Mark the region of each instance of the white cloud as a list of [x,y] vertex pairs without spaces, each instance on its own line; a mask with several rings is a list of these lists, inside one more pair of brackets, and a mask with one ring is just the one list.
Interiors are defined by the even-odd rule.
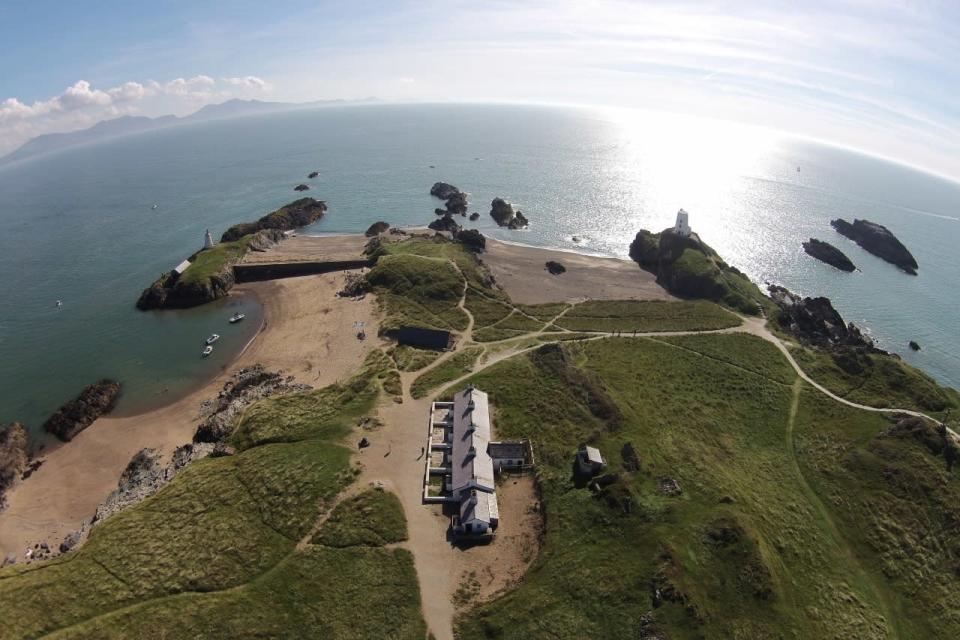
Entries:
[[244,76],[242,77],[231,77],[223,78],[224,82],[230,85],[244,88],[263,91],[269,88],[268,83],[261,78],[254,76]]

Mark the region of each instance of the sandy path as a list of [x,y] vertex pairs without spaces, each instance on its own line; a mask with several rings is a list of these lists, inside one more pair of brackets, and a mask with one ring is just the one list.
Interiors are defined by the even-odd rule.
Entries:
[[[515,304],[533,304],[578,301],[588,298],[596,300],[621,299],[655,300],[671,300],[675,298],[659,285],[652,274],[643,270],[633,261],[584,255],[508,244],[487,238],[486,252],[480,257]],[[549,260],[560,262],[568,269],[565,273],[554,276],[546,271],[544,263]]]
[[353,322],[364,321],[370,336],[377,335],[372,296],[356,302],[334,297],[343,280],[343,274],[327,274],[269,282],[253,283],[236,289],[256,294],[265,306],[264,327],[245,352],[222,374],[196,392],[164,408],[134,416],[99,419],[71,442],[46,453],[43,464],[30,478],[7,492],[9,507],[0,514],[0,559],[11,552],[21,558],[27,546],[43,540],[55,546],[70,532],[80,529],[92,516],[100,502],[115,488],[120,475],[134,453],[148,446],[166,454],[191,439],[197,425],[200,402],[217,394],[228,374],[241,367],[259,363],[294,376],[297,380],[320,388],[352,374],[367,352],[378,344],[376,339],[357,341]]

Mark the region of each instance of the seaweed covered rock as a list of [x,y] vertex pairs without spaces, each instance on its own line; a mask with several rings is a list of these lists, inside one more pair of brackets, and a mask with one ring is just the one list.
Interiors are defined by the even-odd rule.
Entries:
[[94,422],[97,418],[113,409],[120,390],[120,383],[104,379],[85,387],[78,397],[66,403],[59,409],[44,423],[43,428],[63,441],[68,442],[77,434]]
[[254,222],[241,223],[234,225],[224,232],[221,238],[221,242],[230,242],[264,229],[276,229],[282,231],[290,230],[309,225],[322,218],[327,209],[326,203],[307,196],[288,204],[279,209],[264,216]]
[[885,226],[866,220],[855,219],[852,224],[842,219],[831,220],[831,225],[836,231],[854,241],[865,250],[882,259],[900,268],[908,274],[915,275],[918,265],[915,259],[902,243]]
[[808,241],[803,243],[804,251],[809,255],[821,261],[845,272],[853,272],[856,268],[850,259],[841,251],[832,245],[826,242],[812,238]]

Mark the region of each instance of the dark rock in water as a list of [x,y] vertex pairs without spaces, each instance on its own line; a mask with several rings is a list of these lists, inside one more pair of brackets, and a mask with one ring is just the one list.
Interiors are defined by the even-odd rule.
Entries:
[[775,285],[769,285],[770,296],[779,308],[778,320],[779,324],[806,344],[822,347],[848,347],[874,349],[872,340],[862,334],[859,328],[852,323],[846,323],[840,315],[833,307],[829,299],[824,297],[812,298],[803,298],[782,287]]
[[0,512],[5,507],[4,493],[28,467],[29,460],[28,449],[28,434],[25,427],[19,423],[15,422],[5,426],[0,425]]
[[390,228],[390,224],[383,221],[379,221],[372,224],[365,232],[365,237],[373,237],[385,232]]
[[474,212],[469,215],[469,220],[471,221],[475,221],[479,219],[480,215],[478,212]]
[[435,208],[434,213],[439,216],[445,215],[449,212],[446,209],[437,207],[439,208]]
[[909,348],[914,351],[920,351],[921,349],[920,345],[915,341],[911,340],[908,344],[909,344]]
[[428,226],[428,228],[435,231],[446,231],[455,234],[459,232],[461,228],[459,224],[455,221],[449,213],[444,215],[444,216],[433,221]]
[[437,182],[430,188],[430,194],[443,200],[447,200],[456,194],[462,193],[458,188],[450,184],[443,182]]
[[80,531],[74,531],[66,536],[64,540],[60,543],[59,548],[60,553],[66,553],[73,549],[81,540],[82,534]]
[[811,256],[836,268],[846,272],[852,272],[857,268],[844,253],[832,245],[826,242],[812,238],[807,242],[803,242],[803,247],[806,253]]
[[78,433],[94,422],[97,418],[111,410],[114,406],[120,390],[120,384],[110,380],[102,380],[86,387],[77,398],[65,404],[46,421],[43,426],[46,431],[56,436],[64,442],[68,442]]
[[241,223],[230,227],[221,237],[221,242],[233,241],[260,230],[271,229],[286,231],[309,225],[322,218],[327,210],[326,202],[309,197],[305,197],[292,202],[269,214],[262,217],[255,222]]
[[318,171],[313,171],[308,174],[308,179],[313,179],[317,177],[318,177],[319,173]]
[[482,253],[485,249],[485,245],[486,241],[484,236],[478,231],[474,229],[469,230],[462,230],[456,233],[455,238],[456,240],[475,253]]
[[558,275],[566,272],[566,268],[561,263],[554,261],[548,261],[545,263],[545,267],[549,273],[553,275]]
[[446,210],[455,214],[465,214],[468,207],[468,203],[466,194],[462,192],[453,193],[447,200],[446,205]]
[[301,192],[305,191],[310,189],[309,185],[303,184],[298,184],[298,185],[294,187],[294,191]]
[[498,225],[504,227],[514,230],[528,226],[528,221],[522,212],[514,210],[513,205],[500,198],[495,198],[491,203],[491,209],[490,214]]
[[883,225],[864,220],[855,219],[852,224],[842,219],[831,220],[831,226],[840,233],[854,241],[865,250],[898,267],[911,275],[915,275],[918,265],[915,259],[902,243]]

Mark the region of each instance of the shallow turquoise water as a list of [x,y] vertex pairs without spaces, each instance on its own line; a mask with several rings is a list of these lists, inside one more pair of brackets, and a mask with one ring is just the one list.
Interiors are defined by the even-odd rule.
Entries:
[[[231,223],[255,218],[297,197],[291,188],[316,168],[321,174],[309,195],[329,201],[329,213],[311,232],[358,232],[380,218],[400,225],[427,223],[439,202],[427,195],[434,180],[450,181],[470,193],[471,209],[483,214],[475,226],[485,233],[515,242],[624,257],[636,230],[669,226],[678,208],[689,210],[693,228],[731,263],[758,281],[775,281],[807,295],[829,295],[844,316],[866,327],[880,343],[945,382],[960,387],[960,333],[956,329],[960,185],[876,159],[828,147],[709,123],[656,118],[648,115],[541,107],[423,105],[338,107],[183,126],[82,147],[0,169],[0,422],[18,419],[35,428],[57,406],[97,376],[115,377],[126,385],[119,411],[133,412],[162,403],[216,373],[256,330],[260,314],[254,302],[234,297],[212,306],[181,312],[138,313],[132,306],[143,287],[197,248],[207,227],[217,236]],[[828,227],[833,217],[864,217],[889,226],[917,256],[921,275],[912,278],[859,249]],[[847,275],[805,256],[799,243],[814,235],[842,248],[863,271]],[[527,231],[496,230],[486,212],[495,195],[515,202],[533,222]],[[209,361],[198,358],[203,339],[214,331],[223,336]],[[225,323],[236,306],[246,309],[248,322],[233,327]],[[924,348],[916,355],[905,348],[911,338]]]

